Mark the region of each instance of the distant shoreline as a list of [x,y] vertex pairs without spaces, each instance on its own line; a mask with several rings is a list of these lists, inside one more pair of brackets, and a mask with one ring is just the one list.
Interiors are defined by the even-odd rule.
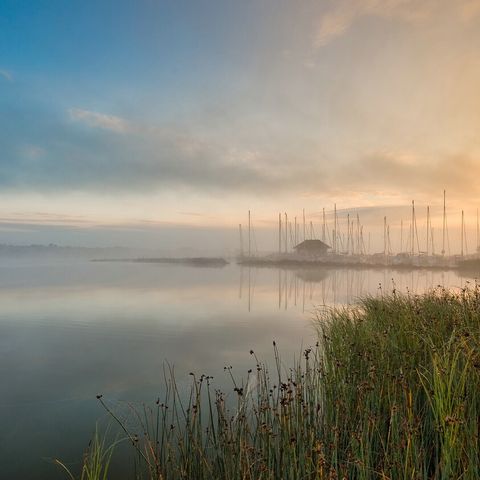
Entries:
[[91,262],[119,262],[142,263],[152,263],[171,264],[175,264],[205,267],[223,267],[230,263],[222,257],[190,257],[170,258],[166,257],[152,258],[145,257],[147,258],[134,258],[92,259]]

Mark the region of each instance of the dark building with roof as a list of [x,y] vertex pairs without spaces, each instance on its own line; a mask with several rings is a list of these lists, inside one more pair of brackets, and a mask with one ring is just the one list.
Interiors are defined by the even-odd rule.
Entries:
[[314,256],[325,255],[331,247],[326,244],[320,240],[312,239],[310,240],[306,240],[295,246],[294,248],[298,254],[305,255]]

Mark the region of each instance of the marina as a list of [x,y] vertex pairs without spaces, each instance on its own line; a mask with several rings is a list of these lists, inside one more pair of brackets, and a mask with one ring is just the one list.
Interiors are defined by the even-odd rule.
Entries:
[[[460,239],[460,253],[452,254],[447,217],[446,191],[443,195],[441,249],[435,242],[434,230],[432,223],[430,206],[426,206],[426,219],[424,229],[420,232],[415,201],[411,202],[411,216],[404,230],[404,221],[400,220],[396,251],[393,247],[392,228],[386,216],[383,217],[383,249],[372,254],[370,232],[365,240],[365,225],[361,222],[359,213],[352,214],[347,210],[340,219],[336,204],[331,212],[326,213],[323,207],[320,225],[306,219],[305,210],[302,211],[302,223],[297,222],[297,215],[290,221],[287,213],[278,213],[278,245],[277,250],[260,255],[253,248],[256,244],[253,229],[251,211],[248,212],[247,248],[244,247],[243,226],[239,225],[240,248],[237,262],[244,266],[293,268],[300,267],[312,268],[333,267],[364,268],[423,269],[453,270],[464,269],[480,273],[480,238],[478,209],[476,221],[476,248],[472,254],[468,250],[465,214],[461,210]],[[321,233],[317,234],[318,227]]]

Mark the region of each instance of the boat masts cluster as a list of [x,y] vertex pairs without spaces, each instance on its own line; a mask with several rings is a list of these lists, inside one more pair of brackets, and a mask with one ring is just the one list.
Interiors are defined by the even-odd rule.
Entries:
[[[277,254],[282,255],[293,253],[299,244],[306,240],[320,240],[329,246],[331,253],[339,255],[352,255],[361,256],[370,255],[370,232],[366,233],[358,212],[339,217],[336,204],[333,204],[333,211],[329,212],[328,217],[332,217],[328,223],[326,209],[322,208],[320,226],[308,218],[303,208],[300,217],[295,216],[291,217],[285,212],[279,212],[278,219]],[[407,232],[404,231],[404,219],[400,221],[399,241],[397,254],[405,256],[438,256],[435,247],[435,235],[430,206],[426,206],[426,223],[423,237],[420,239],[415,201],[412,199],[410,219]],[[240,255],[251,257],[257,253],[257,247],[250,209],[248,215],[248,238],[245,252],[242,224],[239,224],[240,244]],[[444,189],[443,196],[443,204],[441,248],[440,254],[444,257],[451,254],[446,205],[446,193]],[[383,216],[383,250],[375,255],[391,256],[395,254],[391,238],[391,227],[386,216]],[[467,233],[464,210],[461,214],[461,242],[460,253],[462,257],[469,254],[467,242]],[[479,212],[477,208],[476,235],[476,252],[480,255],[480,233]]]

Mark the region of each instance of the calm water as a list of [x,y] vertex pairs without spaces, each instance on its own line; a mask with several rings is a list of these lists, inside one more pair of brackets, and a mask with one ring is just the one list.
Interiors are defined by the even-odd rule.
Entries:
[[[367,293],[376,294],[380,288],[391,289],[393,279],[398,290],[418,292],[439,284],[459,288],[467,280],[452,273],[418,271],[412,273],[378,270],[281,271],[273,269],[245,269],[232,264],[222,269],[149,264],[70,262],[5,262],[0,262],[0,478],[56,479],[65,478],[49,459],[57,457],[68,463],[79,461],[98,419],[104,415],[95,398],[96,393],[103,393],[109,401],[153,402],[161,392],[162,368],[166,359],[175,366],[181,386],[186,386],[189,371],[214,375],[217,386],[231,389],[222,367],[232,365],[239,376],[252,366],[251,348],[263,359],[270,359],[272,340],[276,340],[286,363],[301,351],[301,347],[314,343],[313,313],[317,305],[351,303],[360,295]],[[128,467],[117,463],[117,472],[128,472]]]

